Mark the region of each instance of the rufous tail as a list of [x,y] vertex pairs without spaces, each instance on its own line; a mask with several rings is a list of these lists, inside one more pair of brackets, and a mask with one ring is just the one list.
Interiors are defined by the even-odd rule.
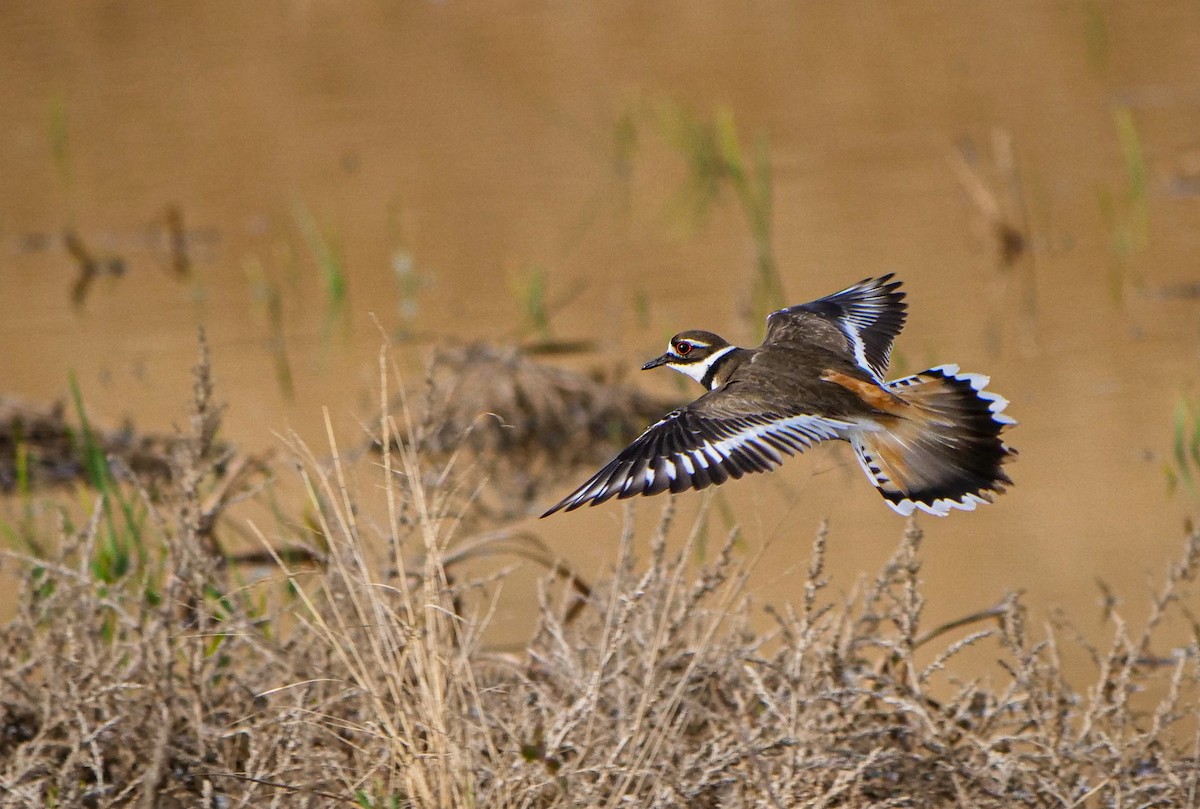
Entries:
[[989,380],[986,376],[962,373],[956,365],[945,365],[887,383],[885,387],[903,403],[874,429],[855,431],[847,436],[864,471],[893,509],[906,517],[916,509],[938,516],[946,516],[952,508],[972,511],[979,503],[987,503],[1013,483],[1001,467],[1017,453],[1000,439],[1001,431],[1016,422],[1004,413],[1008,400],[984,389]]

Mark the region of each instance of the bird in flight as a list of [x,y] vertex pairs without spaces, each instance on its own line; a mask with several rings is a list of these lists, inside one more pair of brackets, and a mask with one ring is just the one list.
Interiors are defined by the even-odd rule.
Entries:
[[989,503],[1012,482],[1001,466],[1017,454],[999,436],[1016,421],[1004,413],[1008,400],[986,389],[988,376],[960,372],[957,365],[943,365],[900,379],[884,381],[893,342],[905,323],[907,305],[890,273],[811,302],[779,310],[768,317],[765,340],[758,348],[740,348],[709,331],[684,331],[671,338],[666,353],[644,364],[643,371],[665,365],[698,381],[708,391],[690,404],[669,412],[572,493],[541,516],[611,499],[698,489],[780,466],[784,458],[825,440],[849,441],[861,468],[892,509],[906,517],[916,509],[939,516]]

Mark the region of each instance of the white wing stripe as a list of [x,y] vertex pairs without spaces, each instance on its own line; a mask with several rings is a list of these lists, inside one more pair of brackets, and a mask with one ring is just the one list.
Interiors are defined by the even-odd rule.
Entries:
[[[718,419],[683,427],[689,434],[685,440],[700,445],[670,453],[649,454],[647,448],[652,442],[635,441],[624,453],[599,472],[579,490],[552,510],[576,508],[588,502],[600,502],[615,496],[625,497],[666,488],[661,483],[663,475],[671,480],[671,491],[704,486],[724,479],[725,475],[705,475],[701,470],[714,470],[718,467],[728,475],[739,476],[743,473],[764,471],[782,463],[785,454],[801,451],[818,441],[839,436],[856,425],[850,422],[807,414],[772,420],[764,416]],[[643,433],[645,437],[681,416],[679,411],[663,419]],[[677,485],[682,474],[686,485]],[[705,432],[715,437],[705,440]]]
[[812,438],[824,439],[837,437],[840,431],[852,426],[852,423],[811,415],[801,415],[775,421],[767,421],[757,424],[752,423],[736,431],[731,437],[705,445],[705,453],[718,453],[721,458],[727,457],[731,451],[747,444],[761,450],[767,450],[777,463],[782,462],[780,457],[759,440],[764,436],[790,433],[796,435],[806,446]]
[[845,327],[842,330],[846,335],[852,345],[856,362],[858,366],[867,372],[871,377],[877,381],[882,382],[879,376],[869,362],[866,355],[866,349],[865,344],[858,332],[858,328],[854,324],[844,323]]

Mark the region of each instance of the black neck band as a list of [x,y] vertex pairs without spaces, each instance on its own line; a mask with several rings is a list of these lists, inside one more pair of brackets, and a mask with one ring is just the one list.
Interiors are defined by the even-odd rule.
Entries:
[[727,364],[733,358],[739,353],[739,349],[735,348],[733,350],[727,351],[714,362],[710,366],[701,380],[701,384],[708,390],[713,390],[713,383],[720,368]]

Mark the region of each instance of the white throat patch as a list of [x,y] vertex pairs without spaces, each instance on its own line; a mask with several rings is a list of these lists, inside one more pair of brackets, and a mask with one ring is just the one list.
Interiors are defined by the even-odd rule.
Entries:
[[[668,363],[669,367],[692,378],[702,384],[705,377],[714,364],[731,351],[735,350],[736,346],[727,346],[713,354],[703,361],[698,363],[682,364]],[[714,389],[716,383],[714,379]]]

